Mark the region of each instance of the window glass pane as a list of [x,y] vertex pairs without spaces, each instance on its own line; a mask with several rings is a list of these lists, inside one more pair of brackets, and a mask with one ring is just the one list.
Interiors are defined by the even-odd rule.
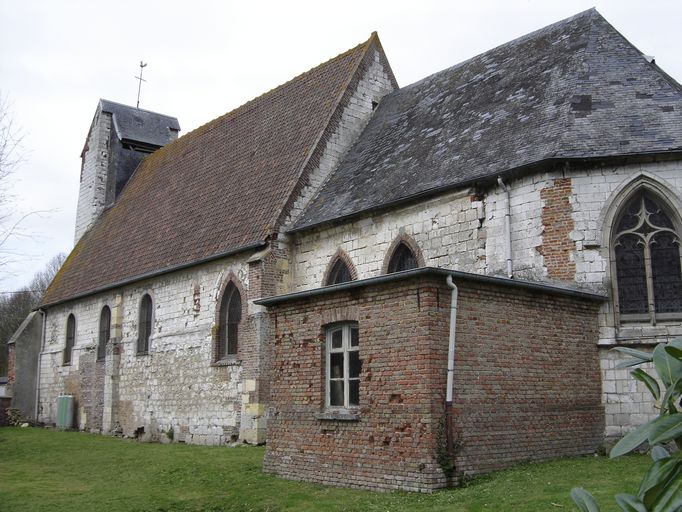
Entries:
[[358,351],[348,351],[349,363],[349,378],[355,378],[359,377],[361,370],[361,363]]
[[109,340],[110,336],[110,310],[108,306],[105,306],[102,310],[100,321],[100,327],[99,338],[98,351],[97,355],[98,359],[104,359],[106,355],[106,346]]
[[398,272],[411,269],[417,268],[417,261],[411,249],[402,242],[396,249],[389,262],[388,273]]
[[148,352],[149,345],[148,341],[151,333],[152,325],[152,301],[150,295],[145,295],[141,301],[140,310],[140,324],[139,329],[138,352],[144,353]]
[[359,380],[349,380],[349,405],[359,405]]
[[615,249],[619,301],[621,314],[648,313],[648,306],[643,242],[639,236],[630,234],[619,237]]
[[65,348],[63,360],[64,364],[67,364],[71,362],[72,349],[75,343],[75,318],[72,313],[67,320],[67,328]]
[[658,205],[653,199],[645,196],[645,204],[646,210],[649,214],[649,222],[656,227],[663,228],[674,229],[674,226],[671,220],[668,216]]
[[355,327],[350,328],[351,334],[351,341],[350,343],[351,347],[355,347],[359,346],[359,329]]
[[342,331],[343,330],[340,329],[333,331],[331,336],[332,340],[332,344],[331,345],[332,349],[338,349],[342,348]]
[[680,252],[679,243],[674,235],[668,232],[663,232],[655,234],[650,245],[654,293],[655,311],[659,313],[682,312],[682,274],[680,264]]
[[229,303],[228,316],[228,321],[231,323],[238,323],[241,319],[241,298],[239,292],[234,285],[231,284],[232,289],[228,299]]
[[638,225],[641,216],[642,200],[641,196],[639,196],[632,200],[626,207],[624,213],[619,222],[617,228],[617,232],[633,229]]
[[237,354],[237,349],[238,343],[237,345],[238,335],[238,324],[229,323],[227,327],[227,354],[232,355]]
[[343,378],[344,373],[343,368],[344,353],[334,353],[330,355],[330,378]]
[[344,406],[344,384],[342,380],[335,380],[330,382],[330,406]]
[[339,259],[333,266],[328,279],[327,285],[338,284],[352,281],[352,277],[349,268],[343,260]]

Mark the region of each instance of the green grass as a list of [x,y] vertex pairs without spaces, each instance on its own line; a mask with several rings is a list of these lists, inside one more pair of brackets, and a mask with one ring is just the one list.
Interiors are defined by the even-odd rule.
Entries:
[[614,460],[601,457],[583,457],[538,464],[528,464],[474,480],[464,488],[445,490],[428,495],[405,493],[376,493],[329,487],[283,480],[261,472],[262,447],[217,448],[181,445],[144,444],[97,435],[32,428],[0,428],[0,511],[253,511],[368,511],[373,512],[402,511],[574,511],[568,492],[574,486],[583,486],[590,490],[600,502],[603,511],[618,510],[612,496],[619,492],[634,492],[649,463],[648,456],[635,456]]

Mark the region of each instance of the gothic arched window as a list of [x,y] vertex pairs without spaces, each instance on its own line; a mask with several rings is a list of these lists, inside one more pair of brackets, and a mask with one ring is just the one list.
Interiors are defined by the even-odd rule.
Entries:
[[646,190],[638,193],[627,202],[614,224],[613,247],[618,304],[618,308],[622,321],[655,321],[679,317],[682,312],[682,265],[679,229],[674,222],[677,221],[658,199]]
[[216,360],[219,361],[229,356],[233,356],[237,355],[238,349],[238,336],[239,324],[241,320],[242,308],[241,296],[237,287],[233,282],[229,282],[223,294],[220,309],[218,323],[218,333],[216,347]]
[[67,320],[66,335],[65,347],[63,357],[63,364],[66,365],[71,364],[72,360],[72,356],[73,348],[75,344],[75,331],[76,325],[75,316],[72,314],[70,314]]
[[350,269],[346,262],[341,258],[337,258],[330,271],[325,285],[331,285],[343,283],[352,281],[353,279]]
[[419,265],[416,257],[412,250],[404,243],[400,242],[394,251],[389,261],[387,273],[392,273],[417,268]]
[[106,347],[110,338],[110,331],[111,315],[110,308],[106,305],[101,309],[99,328],[99,335],[97,355],[97,359],[101,360],[105,359],[106,353]]
[[142,298],[139,311],[139,319],[138,336],[137,351],[138,355],[143,355],[148,353],[149,349],[149,341],[152,329],[152,307],[153,305],[152,300],[149,294],[145,294]]

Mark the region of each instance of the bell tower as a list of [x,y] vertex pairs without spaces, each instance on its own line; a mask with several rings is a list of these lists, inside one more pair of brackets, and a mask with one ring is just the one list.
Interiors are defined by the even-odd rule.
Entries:
[[101,99],[98,104],[81,156],[82,161],[74,243],[78,242],[81,237],[96,220],[102,211],[115,202],[128,180],[144,157],[177,138],[180,128],[176,118]]

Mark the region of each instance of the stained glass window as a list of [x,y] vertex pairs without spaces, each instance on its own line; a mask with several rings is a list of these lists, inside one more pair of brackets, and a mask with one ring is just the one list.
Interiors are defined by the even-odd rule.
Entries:
[[669,314],[682,312],[682,261],[680,255],[680,239],[670,215],[653,196],[646,192],[641,192],[626,204],[621,215],[617,220],[614,241],[614,249],[619,310],[624,320],[633,319],[648,319],[653,322]]

